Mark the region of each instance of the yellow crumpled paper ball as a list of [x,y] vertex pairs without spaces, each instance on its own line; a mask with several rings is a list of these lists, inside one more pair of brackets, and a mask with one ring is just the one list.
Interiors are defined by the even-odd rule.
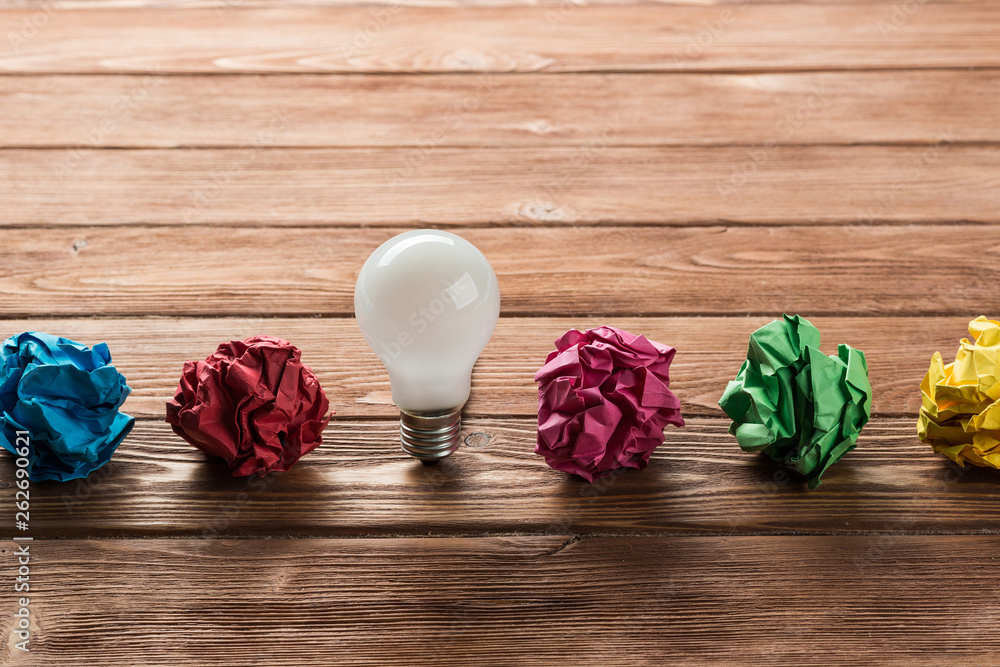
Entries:
[[969,332],[973,340],[962,339],[954,363],[944,366],[940,352],[933,353],[930,367],[921,385],[922,403],[917,426],[918,435],[921,440],[930,444],[935,452],[944,454],[963,467],[965,462],[984,467],[1000,468],[1000,322],[981,316],[969,323]]

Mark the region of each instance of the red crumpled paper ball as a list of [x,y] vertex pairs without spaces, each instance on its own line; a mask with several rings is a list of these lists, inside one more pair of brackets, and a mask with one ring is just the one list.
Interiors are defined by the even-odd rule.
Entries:
[[316,377],[309,368],[302,364],[300,351],[288,342],[275,337],[262,335],[243,340],[224,343],[204,361],[186,361],[174,399],[167,403],[166,420],[178,435],[200,450],[225,460],[235,476],[263,475],[275,471],[287,471],[304,455],[321,445],[323,431],[329,420],[329,403]]
[[548,354],[545,365],[534,375],[539,387],[538,437],[535,450],[552,468],[581,476],[591,482],[623,467],[644,470],[654,449],[664,441],[663,429],[668,424],[684,426],[679,400],[669,389],[668,370],[676,349],[613,327],[604,326],[583,332],[572,329],[556,341],[556,350]]

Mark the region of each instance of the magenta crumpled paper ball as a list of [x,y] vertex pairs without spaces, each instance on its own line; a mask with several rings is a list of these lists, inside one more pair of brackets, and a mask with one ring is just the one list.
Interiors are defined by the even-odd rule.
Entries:
[[538,437],[535,450],[552,468],[581,476],[591,482],[623,467],[645,469],[653,450],[664,441],[663,429],[668,424],[684,426],[678,398],[669,390],[669,367],[676,349],[613,327],[603,326],[583,332],[570,330],[556,341],[556,350],[548,354],[545,365],[534,375],[539,387]]

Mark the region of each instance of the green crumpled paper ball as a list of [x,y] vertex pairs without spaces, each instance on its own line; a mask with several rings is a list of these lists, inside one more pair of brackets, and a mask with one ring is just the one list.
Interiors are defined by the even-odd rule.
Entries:
[[809,488],[816,488],[824,471],[856,446],[856,440],[871,414],[872,392],[865,355],[859,350],[840,344],[836,356],[828,356],[819,351],[820,333],[809,321],[798,316],[783,315],[783,319],[776,320],[755,331],[750,337],[747,358],[735,379],[729,383],[718,404],[733,421],[729,429],[744,451],[762,451],[776,461],[793,465],[797,471],[806,476]]

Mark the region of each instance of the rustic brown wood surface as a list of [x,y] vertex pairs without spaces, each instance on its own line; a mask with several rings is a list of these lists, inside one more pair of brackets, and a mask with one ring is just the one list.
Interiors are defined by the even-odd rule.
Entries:
[[[591,484],[552,470],[534,452],[535,420],[507,418],[467,418],[460,451],[433,469],[416,464],[398,447],[398,423],[336,418],[326,432],[323,446],[286,474],[260,479],[233,478],[226,467],[184,443],[161,421],[141,420],[107,468],[75,483],[37,483],[32,490],[33,534],[36,538],[155,537],[254,537],[283,538],[312,536],[542,534],[565,532],[582,535],[745,534],[994,533],[1000,514],[995,498],[996,471],[959,467],[931,454],[929,447],[915,440],[915,419],[877,419],[867,426],[856,449],[824,475],[821,487],[809,493],[795,471],[735,447],[724,419],[689,417],[685,429],[670,429],[648,468],[640,474],[623,472]],[[1,465],[6,480],[12,477],[13,465],[5,459]]]
[[[1000,530],[997,471],[957,467],[915,438],[920,383],[934,350],[950,361],[972,317],[1000,315],[997,265],[1000,243],[1000,4],[983,0],[376,0],[2,0],[0,14],[0,336],[38,329],[93,345],[104,340],[133,390],[124,408],[139,420],[110,463],[83,481],[32,484],[30,532],[14,531],[15,464],[0,456],[0,589],[0,663],[34,665],[323,665],[996,664],[1000,579],[993,572]],[[459,451],[437,467],[423,467],[401,452],[387,375],[352,319],[354,282],[363,259],[386,238],[419,226],[447,227],[474,242],[492,260],[502,288],[502,319],[475,370]],[[646,471],[623,471],[593,485],[551,469],[535,454],[536,372],[560,333],[604,323],[678,347],[670,375],[688,424],[667,430]],[[866,352],[874,391],[874,417],[851,452],[810,492],[795,471],[739,449],[716,402],[744,359],[749,333],[784,312],[803,314],[821,329],[825,352],[845,342]],[[162,419],[185,360],[205,358],[220,342],[261,333],[283,336],[301,348],[337,410],[319,448],[285,474],[242,480],[177,437]],[[30,654],[17,650],[17,541],[31,535]]]
[[[155,664],[426,664],[662,664],[666,662],[733,664],[856,664],[858,655],[873,661],[938,665],[950,658],[963,664],[992,664],[989,641],[968,639],[988,635],[999,619],[997,589],[983,585],[983,574],[994,566],[997,539],[962,536],[599,537],[541,536],[324,540],[221,540],[49,541],[34,545],[50,576],[37,584],[37,644],[54,665],[135,664],[137,657]],[[709,608],[735,610],[724,617],[705,613]],[[104,644],[96,639],[107,635],[119,640]],[[0,555],[8,556],[13,543],[5,543]]]
[[[303,350],[303,361],[314,369],[339,417],[395,417],[398,413],[391,400],[388,375],[362,337],[353,318],[162,318],[128,319],[98,318],[94,319],[12,320],[5,323],[12,333],[26,330],[55,331],[89,345],[104,341],[112,350],[114,363],[134,390],[126,402],[126,412],[144,418],[163,418],[166,401],[173,397],[185,360],[206,358],[221,342],[263,333],[285,338]],[[748,335],[773,318],[769,317],[699,317],[502,318],[473,373],[474,391],[464,414],[479,416],[535,416],[537,409],[537,386],[532,379],[559,335],[573,327],[581,330],[609,323],[675,346],[680,350],[671,367],[671,385],[680,397],[686,414],[722,416],[717,402],[746,355]],[[842,342],[867,352],[874,393],[873,409],[876,415],[916,417],[921,401],[919,386],[935,350],[953,356],[960,338],[967,335],[968,317],[811,317],[823,334],[822,349],[832,354]]]
[[[240,8],[237,1],[220,0],[218,7],[178,10],[169,8],[106,8],[49,10],[50,19],[29,38],[27,34],[0,57],[0,72],[33,73],[327,73],[382,72],[386,73],[664,71],[741,71],[995,67],[1000,65],[1000,40],[995,29],[1000,17],[1000,7],[990,2],[967,4],[915,4],[917,9],[896,17],[887,1],[853,5],[778,4],[581,6],[568,2],[554,10],[549,7],[335,7],[277,6]],[[20,9],[0,12],[0,34],[20,34],[22,24],[40,10]]]
[[[808,315],[864,315],[929,316],[995,312],[1000,306],[995,273],[990,264],[1000,253],[1000,231],[996,226],[939,225],[915,226],[871,225],[796,227],[576,228],[456,229],[485,252],[496,270],[502,293],[502,313],[507,316],[743,315],[795,311]],[[126,316],[136,314],[212,316],[353,316],[354,285],[362,262],[377,246],[404,229],[275,229],[266,227],[192,228],[27,228],[2,231],[4,243],[0,245],[0,297],[8,316]],[[970,244],[976,245],[981,261],[969,261]]]
[[436,146],[429,132],[426,146],[410,148],[306,149],[269,148],[269,138],[280,134],[280,120],[272,130],[266,123],[238,148],[161,150],[25,149],[0,150],[0,193],[8,225],[121,225],[132,224],[369,226],[579,224],[594,225],[835,224],[960,222],[995,223],[1000,220],[1000,148],[995,144],[976,145],[941,143],[930,146],[802,146],[768,145],[782,134],[762,137],[763,145],[714,147],[616,147],[586,142],[578,147],[480,149]]
[[[1000,87],[1000,74],[993,70],[895,71],[740,74],[583,74],[571,77],[543,74],[423,76],[399,77],[260,76],[226,77],[213,76],[81,75],[0,76],[0,147],[213,147],[245,143],[276,117],[281,126],[270,146],[323,147],[423,146],[432,138],[436,146],[574,146],[594,140],[617,146],[761,144],[761,136],[791,144],[988,142],[1000,139],[1000,113],[993,92]],[[871,113],[875,107],[892,109],[892,113]]]

